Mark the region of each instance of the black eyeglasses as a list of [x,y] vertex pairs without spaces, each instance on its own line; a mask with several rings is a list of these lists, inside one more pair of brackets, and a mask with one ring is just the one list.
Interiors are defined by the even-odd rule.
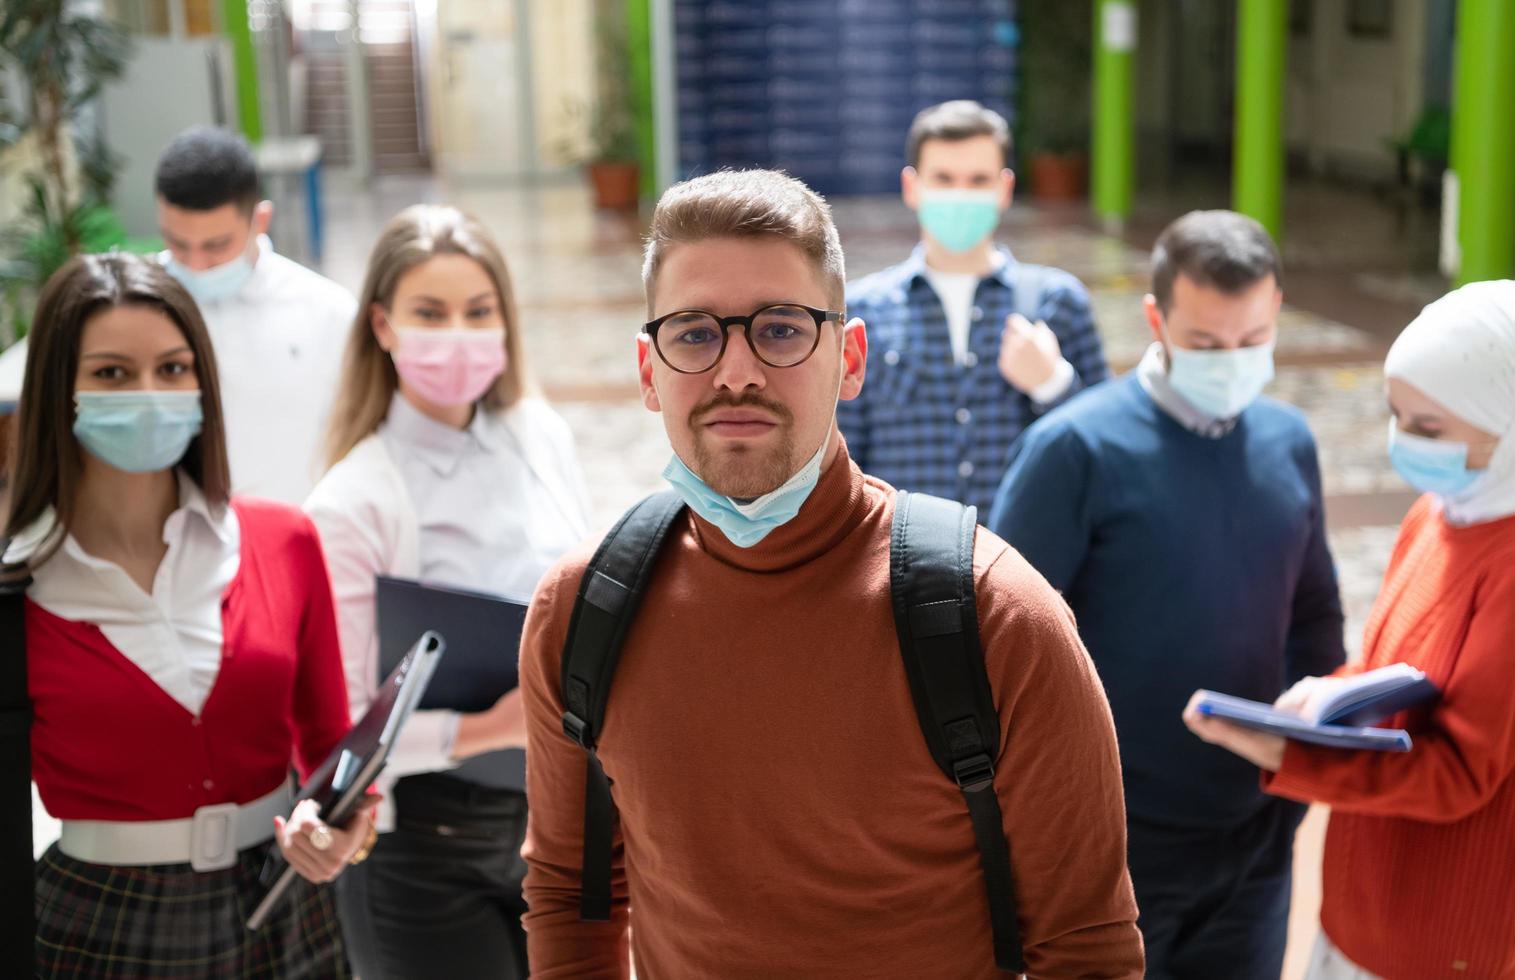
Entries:
[[651,338],[655,350],[668,367],[680,373],[695,374],[710,370],[719,362],[726,349],[731,326],[742,325],[749,348],[762,363],[777,368],[796,366],[810,357],[818,347],[822,324],[829,321],[841,324],[844,314],[791,303],[770,305],[747,316],[718,317],[703,310],[686,310],[673,312],[646,323],[643,329]]

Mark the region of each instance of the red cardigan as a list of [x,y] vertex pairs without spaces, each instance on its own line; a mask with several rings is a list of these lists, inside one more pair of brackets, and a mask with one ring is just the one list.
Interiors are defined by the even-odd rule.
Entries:
[[311,522],[296,508],[267,501],[239,499],[232,503],[240,525],[240,568],[223,596],[223,656],[215,684],[198,717],[174,700],[107,640],[94,624],[61,619],[28,600],[26,607],[29,688],[34,710],[32,737],[33,774],[46,809],[57,818],[130,821],[185,818],[203,805],[253,801],[277,788],[295,762],[303,779],[350,728],[331,589],[317,534]]
[[1421,498],[1406,518],[1366,631],[1363,669],[1405,661],[1421,668],[1444,692],[1439,704],[1396,716],[1386,724],[1410,727],[1416,744],[1410,753],[1348,752],[1289,743],[1280,772],[1264,780],[1269,792],[1332,806],[1324,858],[1322,926],[1333,942],[1356,964],[1388,980],[1515,978],[1515,517],[1464,528],[1446,526],[1430,497]]

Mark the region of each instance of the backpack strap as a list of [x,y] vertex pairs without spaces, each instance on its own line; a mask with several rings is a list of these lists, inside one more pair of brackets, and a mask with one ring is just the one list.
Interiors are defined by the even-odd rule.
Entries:
[[926,494],[898,492],[890,537],[891,592],[898,640],[920,726],[934,761],[961,789],[967,805],[987,887],[996,966],[1019,973],[1025,971],[1008,844],[993,780],[999,745],[999,720],[992,698],[979,637],[972,564],[977,509]]
[[14,581],[0,581],[0,850],[0,880],[24,884],[14,889],[9,912],[0,917],[0,974],[29,977],[35,969],[35,924],[30,731],[33,718],[28,688],[24,597],[30,578]]
[[627,512],[599,545],[580,582],[562,656],[561,697],[564,705],[563,728],[566,735],[587,751],[580,918],[592,921],[606,921],[610,918],[612,846],[616,813],[609,782],[595,751],[620,649],[645,590],[655,559],[670,526],[684,506],[682,499],[670,490],[647,497]]
[[1013,310],[1034,324],[1037,320],[1050,272],[1046,266],[1015,262],[1011,268],[1011,277],[1014,284]]

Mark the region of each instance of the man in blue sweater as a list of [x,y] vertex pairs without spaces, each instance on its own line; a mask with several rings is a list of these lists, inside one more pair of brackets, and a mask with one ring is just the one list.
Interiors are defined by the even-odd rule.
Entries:
[[1143,303],[1155,341],[1133,374],[1097,388],[1045,417],[1024,434],[997,495],[989,524],[1065,594],[1106,687],[1117,725],[1127,794],[1129,856],[1151,978],[1277,979],[1283,960],[1290,893],[1293,836],[1304,808],[1261,793],[1256,767],[1188,736],[1180,715],[1191,692],[1201,686],[1269,703],[1298,677],[1328,673],[1344,661],[1342,607],[1324,529],[1321,484],[1315,443],[1299,411],[1259,395],[1273,375],[1273,351],[1281,299],[1279,253],[1260,224],[1230,211],[1190,212],[1164,230],[1153,252],[1153,290]]

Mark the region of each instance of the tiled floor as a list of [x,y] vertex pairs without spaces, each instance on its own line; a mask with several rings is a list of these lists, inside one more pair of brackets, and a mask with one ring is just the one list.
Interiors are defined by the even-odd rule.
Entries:
[[[599,524],[607,525],[624,507],[661,483],[659,475],[668,453],[659,418],[643,409],[636,395],[633,337],[645,314],[639,276],[641,218],[595,212],[577,183],[540,187],[443,186],[429,176],[384,179],[365,191],[329,187],[326,273],[356,291],[371,244],[387,217],[415,201],[449,201],[479,215],[498,237],[509,261],[525,327],[528,356],[536,376],[576,433]],[[1295,204],[1303,218],[1285,250],[1308,294],[1325,295],[1336,319],[1290,306],[1281,321],[1278,377],[1271,392],[1305,411],[1319,439],[1331,534],[1349,614],[1348,641],[1354,650],[1393,539],[1394,525],[1411,500],[1388,466],[1383,450],[1385,418],[1380,363],[1388,338],[1439,288],[1436,278],[1423,275],[1424,256],[1405,259],[1392,245],[1396,218],[1370,202],[1347,203],[1307,195]],[[1079,213],[1018,204],[1007,219],[1004,237],[1021,259],[1066,267],[1089,285],[1109,357],[1119,371],[1134,365],[1149,340],[1139,301],[1146,288],[1145,254],[1132,245],[1155,233],[1154,205],[1150,202],[1123,239],[1092,230]],[[834,201],[852,277],[898,262],[916,239],[913,218],[893,197]],[[1289,975],[1296,974],[1301,945],[1313,937],[1321,821],[1317,813],[1300,836],[1296,934]],[[1318,228],[1309,222],[1309,213],[1324,209],[1342,220]],[[1349,290],[1321,288],[1333,275],[1352,282]]]

